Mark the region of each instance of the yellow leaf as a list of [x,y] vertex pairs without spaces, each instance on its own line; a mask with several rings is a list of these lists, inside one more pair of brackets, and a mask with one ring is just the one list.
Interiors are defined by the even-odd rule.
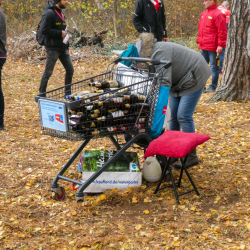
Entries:
[[151,213],[147,210],[146,210],[142,213],[147,214]]
[[25,235],[23,234],[18,234],[18,237],[23,238],[25,238]]
[[191,207],[190,210],[195,211],[197,209],[195,207]]
[[99,200],[105,200],[106,199],[106,195],[102,195],[98,197],[101,199]]
[[134,228],[137,230],[140,230],[142,227],[142,225],[138,225]]
[[91,213],[89,209],[88,208],[88,213]]
[[74,210],[72,213],[71,211],[72,216],[75,216],[77,214]]
[[163,199],[162,197],[157,199],[160,201],[164,200]]
[[137,203],[138,202],[136,198],[137,197],[133,197],[132,199],[132,203]]
[[173,246],[180,246],[180,242],[175,242],[174,241]]
[[121,225],[117,227],[120,229],[121,230],[125,229],[124,228],[124,226]]
[[247,223],[246,226],[249,231],[250,229],[250,223]]
[[146,197],[144,200],[144,203],[148,203],[153,201],[152,200],[148,200]]
[[30,185],[33,185],[34,184],[34,180],[30,180]]

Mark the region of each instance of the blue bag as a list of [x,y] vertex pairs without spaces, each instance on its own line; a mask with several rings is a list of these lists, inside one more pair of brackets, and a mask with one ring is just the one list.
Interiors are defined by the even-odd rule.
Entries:
[[165,86],[161,86],[159,90],[159,94],[158,99],[155,110],[154,115],[153,122],[149,134],[152,138],[156,138],[159,137],[162,131],[163,126],[168,103],[169,95],[170,88]]

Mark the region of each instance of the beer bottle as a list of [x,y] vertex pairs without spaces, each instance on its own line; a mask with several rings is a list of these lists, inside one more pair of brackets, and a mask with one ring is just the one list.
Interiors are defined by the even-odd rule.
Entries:
[[96,123],[90,120],[89,121],[82,123],[82,127],[83,126],[86,128],[95,128],[96,127]]
[[78,114],[71,115],[69,118],[69,119],[74,121],[78,123],[81,123],[85,121],[86,119],[86,114],[84,113],[80,113],[82,114],[76,113]]
[[68,123],[69,127],[69,130],[72,131],[80,131],[81,129],[81,125],[79,123],[72,120],[69,120],[69,125]]
[[93,102],[92,106],[93,104],[93,108],[96,108],[94,109],[102,107],[104,103],[102,102],[104,101],[97,101]]
[[140,101],[144,101],[146,97],[144,95],[136,94],[133,94],[129,95],[124,95],[125,102],[132,104],[137,103]]
[[217,68],[218,67],[220,66],[220,55],[218,52],[215,60],[215,64]]
[[111,80],[111,81],[105,79],[104,81],[100,82],[95,82],[89,83],[89,86],[95,86],[97,88],[102,89],[115,88],[119,88],[120,86],[119,82],[115,80]]
[[83,129],[82,136],[85,137],[93,135],[97,135],[101,132],[99,130],[95,129],[93,130],[89,129],[85,129],[84,131]]

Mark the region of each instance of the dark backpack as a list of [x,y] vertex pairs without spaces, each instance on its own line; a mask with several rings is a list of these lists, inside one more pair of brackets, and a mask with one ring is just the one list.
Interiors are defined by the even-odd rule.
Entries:
[[[37,27],[36,35],[36,39],[39,45],[44,45],[44,41],[45,37],[42,33],[42,29],[44,28],[42,26],[43,22],[42,24],[43,16],[39,23]],[[50,1],[49,0],[45,7],[45,11],[43,15],[44,15],[46,11],[50,11],[54,13],[55,12],[51,9],[48,9],[53,6],[55,5]]]

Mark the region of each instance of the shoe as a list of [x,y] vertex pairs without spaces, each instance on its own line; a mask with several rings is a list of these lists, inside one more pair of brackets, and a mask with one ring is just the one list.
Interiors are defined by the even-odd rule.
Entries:
[[0,125],[0,130],[4,130],[4,125]]
[[222,69],[220,72],[219,70],[219,74],[223,74],[223,73]]
[[[191,167],[199,164],[199,162],[198,158],[196,154],[196,148],[194,149],[189,153],[185,166],[186,168],[190,168]],[[182,167],[182,163],[180,162],[176,164],[175,163],[173,167],[176,169],[181,169]]]
[[211,88],[209,88],[204,92],[207,93],[215,92],[215,89]]

